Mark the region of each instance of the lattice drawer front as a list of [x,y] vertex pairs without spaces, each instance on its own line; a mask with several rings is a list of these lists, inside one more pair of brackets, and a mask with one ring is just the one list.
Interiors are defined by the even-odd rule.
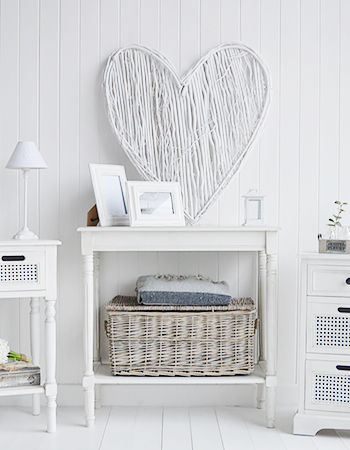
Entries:
[[45,278],[43,273],[45,269],[44,262],[44,252],[28,252],[23,254],[18,254],[0,253],[0,285],[2,290],[9,291],[28,289],[42,289]]
[[38,264],[0,264],[0,283],[38,283]]
[[[306,383],[306,403],[305,407],[308,409],[319,409],[333,411],[350,411],[350,366],[342,363],[337,363],[321,361],[308,361],[306,367],[306,372],[307,376]],[[349,370],[343,370],[347,367]]]
[[340,375],[328,373],[313,373],[313,390],[312,401],[313,403],[328,404],[334,404],[339,405],[346,404],[348,405],[350,401],[350,375]]
[[307,349],[308,352],[341,354],[350,352],[350,309],[349,305],[321,304],[308,304]]

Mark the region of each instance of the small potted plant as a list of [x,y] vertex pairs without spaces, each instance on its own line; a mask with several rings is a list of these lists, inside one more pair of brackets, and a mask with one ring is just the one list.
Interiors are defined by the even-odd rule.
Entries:
[[343,211],[344,212],[343,206],[348,204],[345,202],[335,201],[338,210],[336,214],[333,214],[333,218],[329,218],[328,228],[329,226],[330,234],[330,239],[335,239],[339,238],[340,232],[340,230],[342,227],[341,221],[342,217],[341,215]]

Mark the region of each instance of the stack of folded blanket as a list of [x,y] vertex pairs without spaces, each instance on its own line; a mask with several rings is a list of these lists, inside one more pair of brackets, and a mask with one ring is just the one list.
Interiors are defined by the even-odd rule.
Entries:
[[137,299],[139,303],[146,305],[203,305],[208,306],[229,305],[232,299],[228,284],[224,281],[220,281],[216,282],[200,276],[155,275],[157,276],[142,276],[137,279],[136,287]]

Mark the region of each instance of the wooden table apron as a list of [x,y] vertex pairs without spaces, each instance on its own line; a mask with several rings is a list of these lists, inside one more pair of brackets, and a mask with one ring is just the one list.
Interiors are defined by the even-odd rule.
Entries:
[[216,384],[258,384],[258,407],[263,407],[266,402],[267,427],[275,427],[275,396],[277,383],[276,370],[277,303],[276,292],[277,262],[277,228],[259,227],[216,228],[212,227],[160,227],[156,228],[112,227],[83,227],[78,229],[81,234],[81,249],[83,261],[84,295],[85,299],[84,334],[85,369],[83,379],[85,399],[86,426],[94,426],[95,385],[104,384],[135,384],[135,378],[142,384],[156,384],[161,382],[158,377],[98,377],[94,371],[94,360],[99,356],[94,348],[94,333],[96,338],[95,316],[99,303],[99,252],[127,252],[154,251],[199,252],[203,251],[224,252],[258,252],[258,283],[260,330],[260,364],[263,370],[261,378],[250,375],[244,377],[202,377],[198,380],[184,377],[169,377],[163,384],[213,384],[213,378]]

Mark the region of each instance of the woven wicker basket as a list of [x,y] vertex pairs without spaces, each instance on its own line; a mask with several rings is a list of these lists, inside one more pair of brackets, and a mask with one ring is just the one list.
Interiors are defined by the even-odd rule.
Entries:
[[105,323],[106,332],[109,342],[109,352],[111,371],[113,375],[188,376],[214,376],[252,373],[254,367],[254,335],[257,323],[255,306],[251,299],[233,300],[232,305],[211,307],[193,306],[145,306],[138,304],[135,297],[117,296],[105,306],[109,318]]

